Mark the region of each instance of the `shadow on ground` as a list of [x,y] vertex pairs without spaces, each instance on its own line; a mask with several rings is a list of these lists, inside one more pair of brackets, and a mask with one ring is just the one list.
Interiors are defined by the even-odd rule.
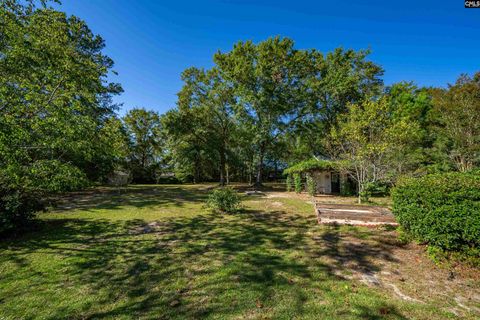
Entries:
[[[170,218],[148,223],[140,219],[124,221],[68,219],[62,220],[47,220],[42,230],[19,239],[5,242],[0,246],[9,252],[1,255],[1,259],[12,261],[32,277],[39,275],[30,264],[29,254],[42,253],[46,258],[61,259],[67,266],[62,275],[50,276],[43,274],[44,279],[37,286],[59,286],[68,284],[88,288],[87,294],[96,296],[94,302],[86,302],[75,310],[50,307],[48,318],[76,317],[93,319],[106,318],[161,318],[196,319],[209,317],[224,318],[242,317],[249,318],[330,318],[385,319],[405,319],[395,306],[374,294],[370,303],[363,303],[361,299],[352,299],[354,293],[342,288],[350,282],[337,272],[346,266],[367,271],[379,270],[371,258],[393,260],[392,250],[397,244],[390,238],[380,238],[368,246],[358,242],[341,242],[345,235],[337,226],[323,227],[322,231],[304,216],[286,213],[282,211],[266,212],[247,210],[241,214],[230,216],[208,213],[190,217]],[[181,192],[174,187],[153,192],[135,203],[135,191],[124,200],[139,207],[150,203],[175,202]],[[103,199],[97,203],[94,199],[83,208],[103,207],[113,210],[119,205],[114,198],[110,201]],[[39,289],[33,286],[19,287],[8,300]],[[181,201],[201,201],[205,193],[183,195]],[[159,195],[165,195],[166,199],[158,200]],[[5,275],[4,281],[15,275]]]
[[108,187],[97,188],[85,191],[68,193],[52,200],[56,205],[56,209],[64,211],[74,209],[90,210],[91,209],[116,209],[125,206],[132,206],[138,208],[153,206],[171,205],[181,207],[188,203],[196,203],[203,202],[206,198],[211,187],[197,188],[194,193],[190,188],[179,185],[161,185],[157,186],[129,186],[128,189]]

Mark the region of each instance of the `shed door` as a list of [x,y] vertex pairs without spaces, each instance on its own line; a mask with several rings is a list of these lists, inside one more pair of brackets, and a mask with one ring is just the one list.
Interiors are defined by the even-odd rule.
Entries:
[[331,193],[340,193],[340,174],[338,173],[332,173],[331,176]]

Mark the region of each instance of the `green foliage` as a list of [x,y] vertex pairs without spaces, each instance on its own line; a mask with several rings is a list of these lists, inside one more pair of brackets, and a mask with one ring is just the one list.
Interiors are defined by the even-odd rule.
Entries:
[[89,173],[90,178],[95,179],[100,178],[97,173],[104,174],[103,165],[110,167],[111,158],[110,149],[101,136],[106,119],[112,115],[116,107],[111,102],[111,96],[123,91],[118,84],[108,83],[107,79],[114,62],[102,53],[104,42],[100,37],[93,34],[83,20],[49,8],[26,10],[10,10],[8,6],[6,10],[1,10],[2,34],[0,61],[0,163],[4,165],[17,164],[21,166],[28,165],[36,160],[53,159],[70,163]]
[[123,119],[129,144],[128,165],[128,169],[131,171],[133,182],[138,183],[155,183],[155,173],[160,166],[159,161],[162,149],[162,125],[158,113],[154,111],[148,111],[144,109],[132,109],[127,113]]
[[217,52],[214,57],[214,67],[208,70],[192,67],[185,70],[181,76],[184,84],[178,95],[177,108],[167,113],[163,118],[172,167],[179,179],[197,182],[219,178],[221,185],[225,182],[228,174],[242,180],[261,184],[266,166],[275,163],[308,158],[322,147],[317,133],[326,129],[325,121],[333,122],[338,113],[345,110],[346,102],[358,101],[366,94],[372,94],[378,91],[382,82],[379,78],[382,72],[381,68],[366,59],[368,52],[338,49],[326,55],[314,50],[299,50],[294,48],[294,42],[289,38],[274,37],[258,43],[248,41],[236,43],[230,52]]
[[43,209],[43,204],[41,200],[41,193],[37,190],[28,189],[23,182],[26,182],[24,178],[19,182],[19,177],[12,173],[14,170],[0,170],[0,234],[7,232],[12,232],[20,230],[26,227],[29,222],[34,218],[35,212]]
[[465,75],[460,76],[454,85],[450,85],[447,89],[436,89],[432,91],[434,106],[430,113],[430,117],[432,122],[431,134],[434,140],[434,144],[432,151],[437,157],[437,161],[441,163],[446,162],[452,164],[458,171],[466,171],[470,170],[476,166],[480,165],[480,71],[472,77]]
[[41,200],[39,193],[26,192],[20,188],[9,187],[4,185],[0,185],[0,234],[3,234],[7,232],[11,232],[20,231],[27,227],[34,217],[36,212],[42,210],[44,206]]
[[293,179],[291,174],[288,174],[286,180],[286,188],[287,192],[291,192],[294,188],[294,184]]
[[359,198],[360,202],[369,202],[369,200],[372,195],[372,189],[374,188],[375,184],[371,182],[368,182],[364,184],[361,190],[359,190]]
[[293,174],[294,180],[294,188],[296,193],[301,193],[303,188],[301,187],[303,187],[302,183],[302,179],[301,174],[297,173],[295,173]]
[[399,242],[405,245],[415,240],[411,234],[405,231],[405,229],[401,226],[400,225],[397,229],[398,237]]
[[418,122],[408,117],[397,116],[391,111],[389,100],[385,97],[378,100],[369,100],[357,105],[350,105],[349,112],[339,117],[338,125],[332,128],[326,144],[331,153],[335,155],[337,167],[343,172],[347,172],[354,178],[358,185],[359,195],[359,201],[369,200],[371,183],[384,182],[396,178],[395,171],[403,165],[403,153],[414,148],[421,136]]
[[310,196],[315,196],[316,192],[316,183],[311,174],[307,174],[306,177],[306,187],[307,191]]
[[69,164],[54,160],[43,160],[32,163],[34,164],[29,169],[28,177],[32,187],[45,192],[54,193],[78,190],[88,186],[89,182],[85,174],[78,168]]
[[327,160],[309,159],[310,160],[303,161],[296,164],[284,170],[284,174],[302,173],[317,170],[327,170],[335,168],[335,163],[332,161]]
[[226,213],[233,213],[237,212],[240,208],[241,201],[240,197],[236,191],[231,188],[225,187],[213,190],[210,194],[207,200],[207,206],[212,210],[221,212]]
[[181,179],[180,181],[176,176],[158,176],[156,179],[156,183],[159,184],[177,184],[181,183]]
[[[256,44],[250,41],[236,43],[232,51],[226,53],[218,52],[213,58],[222,78],[235,90],[237,104],[235,108],[236,117],[254,134],[251,142],[255,145],[255,155],[257,184],[261,184],[264,162],[267,155],[279,142],[283,133],[293,129],[299,132],[313,133],[318,128],[310,124],[318,124],[318,119],[322,118],[329,122],[333,122],[337,114],[345,108],[347,102],[358,101],[365,94],[372,94],[380,88],[381,81],[378,77],[382,72],[381,68],[365,59],[369,52],[338,49],[325,55],[313,50],[295,50],[293,39],[274,37]],[[304,146],[308,139],[303,139],[300,144]]]
[[253,143],[255,148],[256,185],[261,184],[265,157],[277,140],[277,132],[291,125],[285,120],[295,116],[305,105],[302,100],[305,88],[299,80],[305,78],[303,72],[311,62],[306,52],[294,49],[294,44],[291,39],[276,37],[255,44],[251,41],[237,43],[230,52],[225,53],[219,52],[215,54],[214,61],[222,77],[231,87],[235,88],[235,93],[237,97],[236,115],[241,121],[253,134]]
[[342,180],[340,184],[340,194],[343,196],[353,196],[356,192],[354,183],[349,179],[342,176]]
[[175,170],[181,180],[191,180],[198,182],[219,175],[220,184],[224,185],[227,181],[227,167],[233,161],[232,151],[240,142],[237,135],[239,129],[238,124],[233,117],[234,113],[233,106],[235,102],[232,88],[226,85],[225,80],[220,77],[217,69],[213,68],[207,71],[195,68],[188,68],[181,75],[184,84],[178,95],[178,108],[167,113],[163,119],[168,139],[168,145],[172,152],[173,159],[175,163]]
[[56,193],[81,189],[87,187],[89,182],[85,174],[77,167],[55,160],[42,160],[34,162],[31,166],[16,166],[12,165],[0,170],[0,233],[8,231],[17,231],[24,228],[35,216],[35,212],[43,209],[48,195]]
[[[69,16],[46,5],[47,1],[11,1],[3,2],[0,17],[2,28],[0,39],[0,198],[1,231],[22,227],[34,216],[34,212],[42,208],[42,203],[52,193],[75,190],[87,186],[90,180],[101,180],[111,172],[118,157],[117,145],[109,138],[116,134],[115,126],[109,127],[117,106],[111,102],[112,95],[120,93],[122,89],[119,84],[107,82],[114,62],[102,52],[105,46],[103,39],[93,34],[84,21],[74,16]],[[35,3],[43,4],[36,8]]]
[[364,184],[363,188],[360,192],[359,195],[361,199],[361,202],[368,202],[370,197],[374,196],[378,196],[382,197],[387,195],[389,191],[389,187],[385,184],[381,183],[377,181],[378,182],[368,182]]
[[393,191],[393,211],[398,221],[406,231],[419,241],[427,243],[431,246],[447,251],[470,252],[478,252],[480,245],[480,191],[480,176],[477,171],[469,173],[452,173],[428,175],[417,179],[412,178],[403,180]]

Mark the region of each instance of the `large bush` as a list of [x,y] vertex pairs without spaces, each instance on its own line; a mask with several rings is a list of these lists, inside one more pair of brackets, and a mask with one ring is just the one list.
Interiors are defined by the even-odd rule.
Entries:
[[207,201],[207,205],[211,210],[227,213],[234,213],[239,210],[241,201],[240,197],[232,188],[224,187],[226,188],[221,188],[213,190],[210,194]]
[[428,175],[421,178],[404,180],[392,191],[393,201],[393,211],[398,221],[406,231],[416,239],[429,244],[432,248],[436,248],[445,251],[455,251],[477,255],[480,250],[480,174],[476,172],[468,173],[452,173]]
[[0,170],[0,233],[21,231],[34,217],[36,212],[44,209],[44,206],[49,195],[55,193],[75,190],[83,188],[87,186],[88,182],[84,173],[74,166],[54,160],[42,160],[34,162],[31,166],[10,165]]
[[0,234],[10,231],[20,230],[26,227],[31,220],[33,219],[36,212],[42,210],[44,207],[41,196],[35,192],[30,192],[20,188],[9,188],[4,186],[0,186]]
[[0,234],[7,232],[23,229],[30,221],[34,216],[35,212],[43,209],[42,194],[37,190],[29,189],[18,183],[17,177],[6,170],[0,170]]

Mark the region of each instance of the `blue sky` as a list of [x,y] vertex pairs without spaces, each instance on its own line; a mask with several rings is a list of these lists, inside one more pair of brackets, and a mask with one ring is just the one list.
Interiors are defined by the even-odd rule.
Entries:
[[323,52],[330,51],[339,46],[356,49],[369,48],[373,51],[370,58],[385,69],[384,83],[389,84],[403,80],[413,81],[419,85],[443,86],[454,81],[460,73],[471,73],[480,70],[480,9],[464,9],[464,0],[349,1],[345,0],[315,1],[249,1],[164,1],[142,0],[63,0],[62,10],[80,17],[86,21],[94,33],[100,34],[106,41],[107,46],[105,52],[116,62],[115,69],[120,74],[111,80],[122,83],[125,92],[114,100],[123,104],[120,114],[134,107],[143,107],[163,112],[175,106],[176,94],[181,87],[180,74],[185,68],[192,66],[209,68],[212,64],[212,56],[217,50],[228,51],[238,40],[252,40],[257,42],[276,35],[291,37],[299,49],[315,48]]

